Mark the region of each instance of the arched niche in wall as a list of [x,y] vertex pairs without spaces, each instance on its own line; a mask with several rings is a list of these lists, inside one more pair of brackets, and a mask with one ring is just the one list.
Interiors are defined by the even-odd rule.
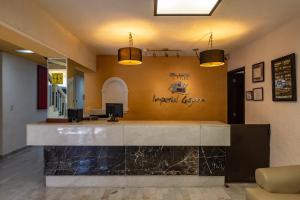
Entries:
[[127,112],[128,110],[128,88],[126,82],[122,79],[118,77],[111,77],[105,81],[102,87],[102,110],[105,111],[106,109],[106,103],[122,103],[123,105],[123,112]]

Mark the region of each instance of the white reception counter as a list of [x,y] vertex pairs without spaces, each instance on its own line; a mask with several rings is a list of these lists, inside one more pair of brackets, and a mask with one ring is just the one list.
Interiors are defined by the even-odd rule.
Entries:
[[27,125],[27,145],[44,147],[46,185],[50,187],[87,187],[94,186],[113,187],[180,186],[209,186],[224,185],[226,147],[230,146],[230,125],[218,122],[183,121],[123,121],[112,123],[100,121],[85,121],[78,123],[36,123]]
[[226,124],[219,122],[182,121],[122,121],[115,123],[107,122],[98,120],[100,121],[85,121],[78,123],[43,123],[27,124],[27,145],[50,146],[230,146],[230,126]]

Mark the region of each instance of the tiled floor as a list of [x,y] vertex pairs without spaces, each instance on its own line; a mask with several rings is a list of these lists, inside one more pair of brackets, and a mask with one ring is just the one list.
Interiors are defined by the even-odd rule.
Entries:
[[46,188],[44,182],[45,182],[43,174],[43,154],[41,148],[28,148],[0,160],[0,199],[3,200],[223,200],[227,199],[238,200],[244,200],[244,188],[253,185],[241,184],[230,185],[230,188],[218,187],[197,188],[193,187],[187,188]]

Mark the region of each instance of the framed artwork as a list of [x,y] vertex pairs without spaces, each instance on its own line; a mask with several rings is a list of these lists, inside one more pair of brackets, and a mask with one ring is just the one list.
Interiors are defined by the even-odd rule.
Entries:
[[63,84],[63,73],[53,73],[51,74],[52,76],[52,84],[56,85],[59,84]]
[[264,67],[265,63],[263,62],[262,62],[252,65],[252,81],[253,83],[260,82],[264,82],[265,77],[264,76],[265,72],[264,74]]
[[252,101],[253,99],[253,91],[246,91],[246,101]]
[[286,56],[276,59],[271,62],[272,68],[272,91],[273,101],[297,101],[297,97],[296,78],[296,69],[295,54],[291,54]]
[[256,101],[263,101],[264,100],[264,96],[263,87],[258,87],[260,88],[254,88],[253,91],[253,100]]

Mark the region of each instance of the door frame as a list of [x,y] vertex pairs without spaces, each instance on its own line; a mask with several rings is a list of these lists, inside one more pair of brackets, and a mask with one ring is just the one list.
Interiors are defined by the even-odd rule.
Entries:
[[[238,72],[244,72],[244,94],[243,94],[244,96],[245,98],[245,87],[246,84],[245,79],[246,75],[245,66],[232,70],[227,72],[227,122],[229,122],[229,116],[230,118],[229,114],[231,110],[230,111],[231,106],[230,105],[230,101],[229,96],[230,98],[230,92],[229,94],[230,86],[229,88],[230,84],[229,82],[230,80],[230,76]],[[245,111],[246,113],[245,106],[245,102],[244,103],[244,112],[243,119],[245,125]],[[245,101],[245,99],[244,97],[244,101]]]

